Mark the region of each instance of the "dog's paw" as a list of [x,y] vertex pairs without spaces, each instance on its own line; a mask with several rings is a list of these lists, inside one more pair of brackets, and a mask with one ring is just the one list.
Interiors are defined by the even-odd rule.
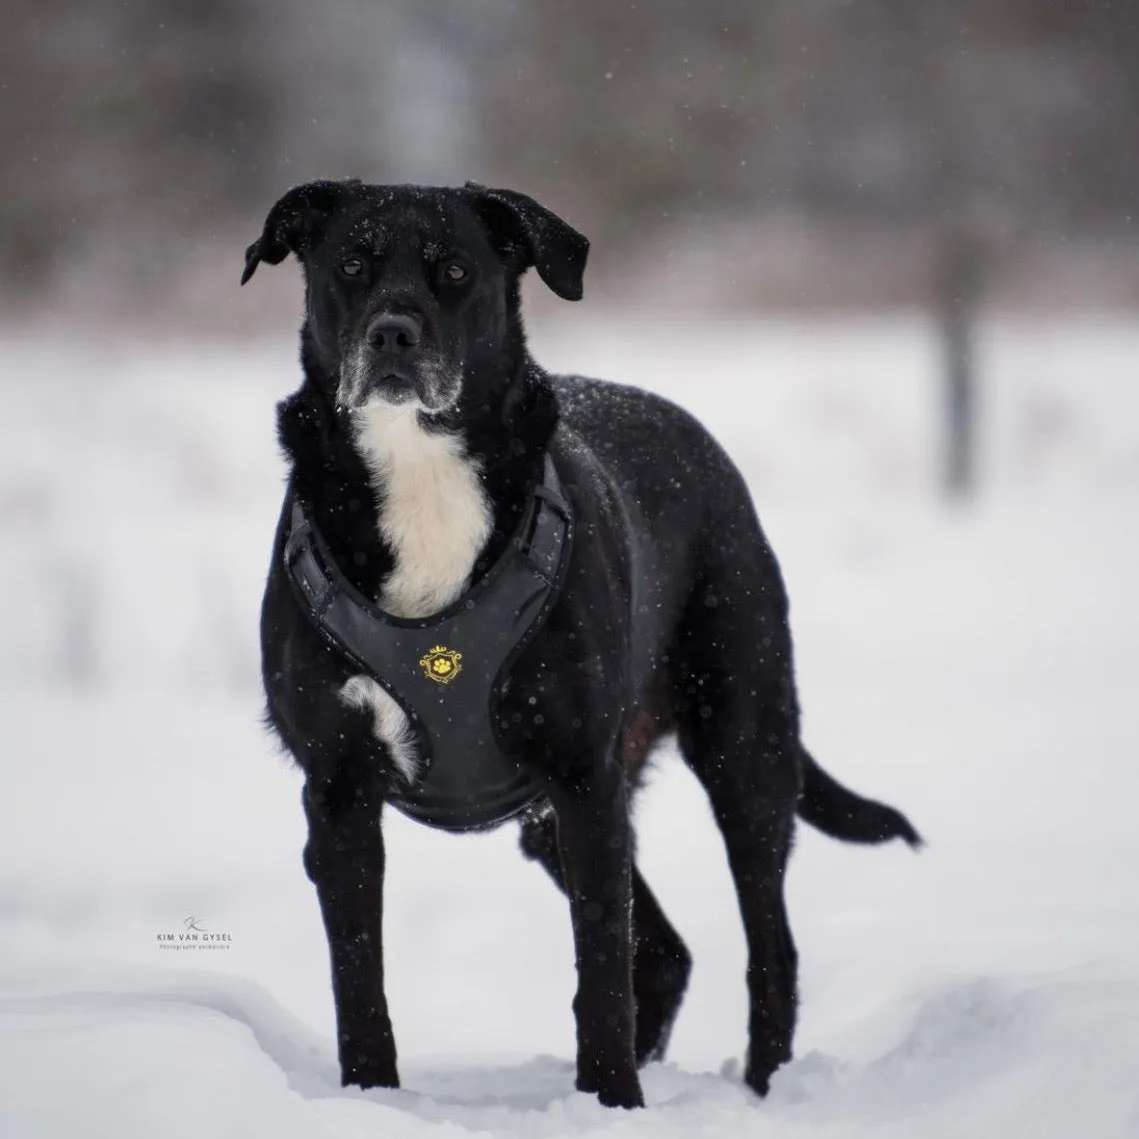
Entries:
[[770,1087],[771,1073],[765,1072],[753,1072],[750,1070],[744,1075],[744,1082],[758,1097],[765,1098],[768,1094]]
[[743,1081],[758,1097],[765,1098],[769,1092],[772,1078],[776,1072],[786,1061],[775,1063],[767,1063],[759,1064],[750,1062],[745,1065],[743,1076]]
[[341,1083],[343,1087],[355,1086],[364,1089],[377,1087],[386,1088],[398,1088],[400,1083],[394,1060],[388,1061],[362,1054],[358,1058],[350,1062],[342,1058],[341,1063]]
[[639,1080],[635,1072],[621,1076],[612,1072],[591,1075],[579,1074],[576,1084],[578,1090],[586,1093],[595,1094],[602,1106],[629,1109],[644,1107],[644,1099]]
[[398,1074],[394,1071],[383,1073],[353,1072],[342,1071],[341,1078],[341,1087],[355,1086],[365,1090],[378,1087],[396,1089],[400,1087]]

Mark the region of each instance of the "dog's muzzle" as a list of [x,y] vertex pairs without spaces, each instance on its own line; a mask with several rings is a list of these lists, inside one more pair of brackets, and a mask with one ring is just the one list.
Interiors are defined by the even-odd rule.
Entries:
[[374,395],[393,405],[400,405],[418,398],[417,386],[413,377],[407,374],[393,371],[370,377],[364,384],[360,393],[361,404]]
[[403,404],[417,397],[423,402],[423,395],[416,381],[421,362],[422,321],[413,315],[389,312],[383,312],[374,317],[366,328],[366,344],[371,357],[368,377],[360,394],[363,400],[374,394],[392,404]]
[[423,350],[421,321],[410,315],[383,313],[371,321],[361,342],[345,358],[337,395],[338,406],[348,410],[357,409],[374,397],[395,406],[417,401],[429,413],[443,410],[457,399],[460,384],[458,378],[445,369],[432,353]]

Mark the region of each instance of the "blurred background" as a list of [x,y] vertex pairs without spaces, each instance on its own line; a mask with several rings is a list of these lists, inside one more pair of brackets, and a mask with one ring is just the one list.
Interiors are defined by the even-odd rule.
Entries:
[[[300,859],[299,783],[259,726],[257,613],[284,474],[273,433],[273,404],[296,386],[300,276],[291,262],[238,289],[243,250],[286,187],[316,177],[506,185],[533,194],[593,239],[584,302],[567,306],[528,282],[530,343],[543,364],[653,387],[702,417],[743,469],[788,580],[807,739],[828,770],[858,789],[902,805],[931,841],[929,853],[857,852],[803,833],[791,867],[790,906],[803,957],[802,1063],[787,1070],[782,1121],[876,1119],[942,1118],[946,1135],[1132,1134],[1139,1116],[1130,1059],[1139,1047],[1137,832],[1139,700],[1139,0],[324,0],[7,0],[0,43],[0,598],[0,990],[125,989],[208,968],[199,1003],[249,1019],[258,1001],[219,976],[254,978],[312,1030],[327,1062],[332,1030],[322,930]],[[402,1056],[496,1050],[569,1056],[572,961],[562,905],[505,831],[455,842],[391,819],[389,975]],[[743,945],[720,850],[700,793],[679,763],[665,760],[638,813],[641,861],[698,963],[674,1054],[685,1067],[715,1072],[743,1043]],[[188,913],[234,937],[232,953],[171,963],[154,949],[155,930],[179,928]],[[13,1036],[12,1058],[55,1073],[59,1061]],[[139,1053],[160,1069],[172,1052],[162,1040]]]
[[1132,0],[797,0],[630,3],[625,0],[475,0],[334,0],[318,6],[293,0],[9,0],[0,55],[0,141],[5,159],[5,191],[0,202],[0,278],[13,308],[67,297],[76,308],[147,305],[184,313],[189,294],[225,313],[221,281],[270,202],[288,185],[317,176],[355,175],[373,181],[459,182],[467,178],[522,188],[555,206],[595,239],[592,284],[666,295],[748,313],[761,307],[862,308],[929,303],[946,283],[1009,305],[1129,305],[1139,300],[1135,199],[1139,168],[1139,6]]

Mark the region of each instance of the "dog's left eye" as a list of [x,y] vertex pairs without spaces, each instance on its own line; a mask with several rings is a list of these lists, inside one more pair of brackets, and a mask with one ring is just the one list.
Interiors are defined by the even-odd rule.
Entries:
[[468,271],[465,266],[457,262],[451,262],[446,264],[443,271],[443,275],[446,280],[451,283],[459,283],[465,280],[469,276]]
[[363,272],[364,266],[362,260],[355,258],[351,258],[341,263],[341,271],[344,275],[353,277],[358,276]]

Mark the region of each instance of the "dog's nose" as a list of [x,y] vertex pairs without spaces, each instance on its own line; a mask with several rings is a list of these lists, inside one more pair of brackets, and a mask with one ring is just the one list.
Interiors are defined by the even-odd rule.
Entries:
[[398,354],[408,353],[418,345],[422,331],[421,323],[414,317],[402,314],[384,313],[373,319],[369,327],[368,335],[371,342],[377,349]]

